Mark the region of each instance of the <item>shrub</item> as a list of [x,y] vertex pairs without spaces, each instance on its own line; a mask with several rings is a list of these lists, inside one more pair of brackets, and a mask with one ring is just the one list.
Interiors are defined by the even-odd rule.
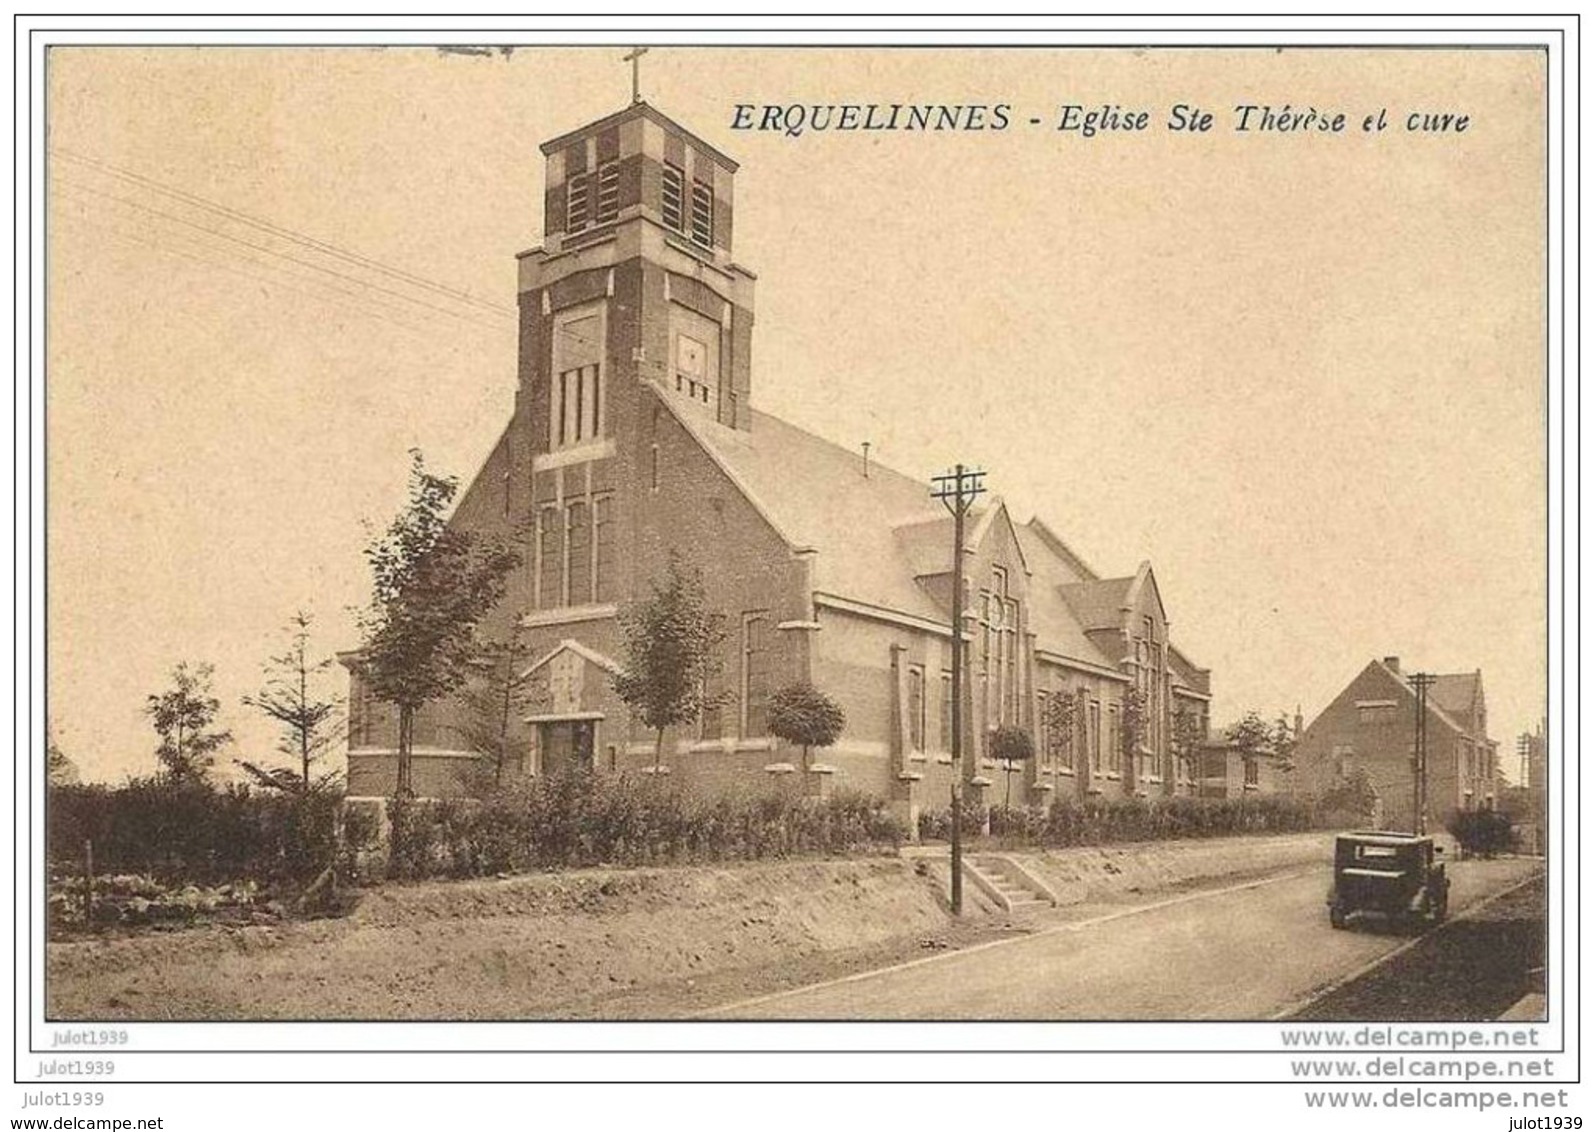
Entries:
[[1447,825],[1448,830],[1456,840],[1463,855],[1489,857],[1513,848],[1514,837],[1511,820],[1507,814],[1491,810],[1454,811]]
[[[1123,842],[1227,836],[1240,834],[1302,831],[1313,828],[1312,811],[1305,802],[1269,795],[1236,799],[1200,799],[1188,797],[1145,798],[1129,796],[1092,795],[1082,799],[1070,795],[1058,799],[1049,806],[995,807],[989,812],[990,834],[995,838],[1018,845],[1065,847]],[[946,839],[949,835],[949,814],[945,809],[920,813],[920,838]],[[978,831],[985,818],[984,810],[965,799],[965,830]]]
[[46,832],[49,857],[69,870],[83,861],[85,842],[92,842],[96,870],[212,884],[248,878],[260,881],[308,879],[334,862],[339,796],[328,792],[304,796],[254,792],[238,784],[219,790],[198,782],[135,778],[123,786],[77,785],[53,788],[47,797]]
[[390,876],[403,879],[482,876],[514,871],[614,865],[646,865],[882,852],[900,846],[906,832],[878,799],[842,790],[821,801],[778,793],[697,798],[667,782],[642,776],[602,775],[576,769],[570,773],[518,782],[483,799],[388,803],[392,830]]
[[[938,810],[921,810],[918,821],[920,840],[951,840],[951,810],[949,806]],[[986,828],[990,813],[985,806],[972,798],[968,793],[960,795],[959,803],[961,832],[963,836],[974,836]]]

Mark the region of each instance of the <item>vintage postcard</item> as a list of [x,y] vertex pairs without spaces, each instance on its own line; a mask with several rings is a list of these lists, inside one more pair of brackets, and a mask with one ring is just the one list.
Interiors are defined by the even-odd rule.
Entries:
[[1545,1091],[1565,1072],[1564,823],[1558,704],[1552,694],[1552,429],[1560,428],[1558,51],[1556,34],[1165,37],[1093,33],[862,42],[527,34],[55,41],[39,54],[45,614],[46,688],[36,754],[35,1029],[58,1061],[163,1049],[172,1022],[244,1049],[435,1045],[435,1031],[324,1024],[448,1022],[452,1048],[677,1048],[698,1023],[733,1047],[923,1049],[990,1044],[972,1022],[1029,1023],[995,1040],[1013,1051],[1234,1049],[1240,1075],[1289,1082],[1284,1044],[1406,1058],[1389,1083],[1416,1077],[1455,1030],[1495,1089]]

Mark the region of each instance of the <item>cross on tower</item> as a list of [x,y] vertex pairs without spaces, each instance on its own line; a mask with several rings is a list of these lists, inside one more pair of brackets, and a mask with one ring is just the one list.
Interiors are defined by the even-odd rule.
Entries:
[[650,49],[646,47],[635,47],[631,52],[622,57],[622,61],[630,62],[632,66],[632,100],[633,104],[641,102],[639,79],[639,69],[641,56],[647,53]]

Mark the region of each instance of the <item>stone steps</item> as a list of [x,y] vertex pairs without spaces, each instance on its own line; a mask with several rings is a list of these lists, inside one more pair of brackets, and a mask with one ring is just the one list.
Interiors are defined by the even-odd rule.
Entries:
[[1009,913],[1025,911],[1055,905],[1052,895],[1026,882],[1021,871],[1010,863],[989,857],[970,857],[964,859],[964,868],[996,903]]

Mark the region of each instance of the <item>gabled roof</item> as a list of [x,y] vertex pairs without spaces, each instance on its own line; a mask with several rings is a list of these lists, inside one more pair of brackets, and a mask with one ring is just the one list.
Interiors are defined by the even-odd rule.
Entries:
[[[1380,671],[1407,696],[1415,703],[1417,694],[1415,688],[1408,682],[1403,673],[1390,667],[1381,660],[1375,658],[1368,666]],[[1433,689],[1430,685],[1427,707],[1429,714],[1460,736],[1469,737],[1469,732],[1443,709],[1432,695]]]
[[1129,607],[1129,593],[1136,579],[1132,577],[1122,577],[1060,586],[1058,590],[1085,630],[1120,629],[1124,623],[1124,610]]
[[[896,530],[932,524],[948,518],[943,506],[930,496],[930,486],[871,460],[866,477],[861,452],[843,448],[773,416],[752,410],[749,430],[738,430],[684,411],[665,391],[654,391],[682,425],[716,461],[794,550],[814,549],[812,584],[813,590],[939,621],[947,616],[914,579],[933,571],[929,531],[900,542]],[[942,547],[943,560],[950,561],[950,536]]]
[[1038,517],[1032,517],[1023,529],[1032,540],[1037,542],[1064,564],[1073,575],[1072,581],[1099,581],[1099,573],[1090,566],[1047,525]]
[[523,681],[552,661],[554,658],[567,651],[574,653],[589,662],[611,673],[618,673],[622,671],[622,665],[615,660],[573,639],[563,640],[531,664],[516,677],[516,683]]
[[[930,485],[871,460],[865,476],[862,453],[833,443],[768,414],[753,409],[748,430],[733,429],[686,410],[667,390],[653,392],[794,552],[812,551],[812,590],[943,624],[949,615],[920,581],[951,570],[952,518],[930,494]],[[1118,665],[1089,637],[1089,630],[1121,627],[1124,602],[1134,584],[1150,580],[1146,565],[1134,576],[1103,581],[1041,523],[1016,524],[1000,500],[989,496],[971,514],[964,533],[969,546],[978,546],[999,523],[1007,523],[1030,579],[1028,605],[1040,650],[1113,672]]]
[[1078,577],[1077,562],[1059,555],[1035,529],[1034,522],[1013,528],[1031,569],[1030,614],[1039,647],[1066,657],[1104,668],[1113,668],[1112,661],[1091,641],[1080,621],[1061,592]]
[[1459,721],[1471,721],[1474,707],[1482,691],[1481,672],[1438,675],[1428,691],[1429,700],[1435,703],[1439,708]]

